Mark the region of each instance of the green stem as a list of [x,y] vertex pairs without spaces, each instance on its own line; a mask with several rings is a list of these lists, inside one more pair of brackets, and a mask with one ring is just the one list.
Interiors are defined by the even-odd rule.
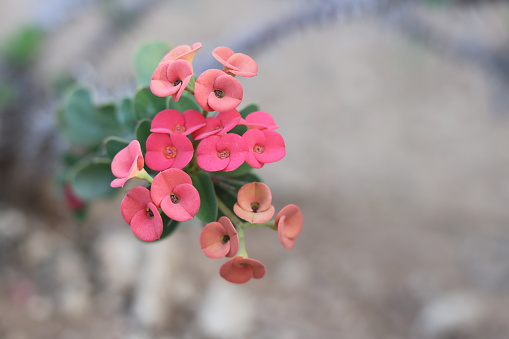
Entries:
[[186,86],[185,90],[189,92],[194,95],[194,89],[188,85],[189,86]]
[[239,228],[244,228],[242,229],[253,227],[266,227],[273,230],[277,230],[277,227],[274,220],[269,221],[264,223],[251,223],[247,222],[240,225]]
[[137,173],[134,177],[140,179],[145,180],[150,184],[152,183],[153,179],[146,171],[147,170],[143,169]]
[[245,258],[248,258],[248,254],[246,249],[245,242],[244,231],[242,227],[238,227],[237,229],[239,241],[239,247],[236,256],[241,256]]
[[219,210],[232,221],[232,223],[238,227],[239,228],[243,223],[226,205],[222,200],[217,197],[216,197]]

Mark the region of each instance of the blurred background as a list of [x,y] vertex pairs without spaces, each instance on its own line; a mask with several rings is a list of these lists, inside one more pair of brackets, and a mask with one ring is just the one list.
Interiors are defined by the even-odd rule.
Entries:
[[[0,337],[8,339],[41,338],[251,338],[435,339],[509,338],[509,4],[505,1],[445,0],[311,0],[181,1],[147,0],[1,0],[0,5],[0,189]],[[204,43],[194,62],[196,73],[219,65],[209,53],[218,45],[251,55],[259,64],[259,76],[242,80],[246,104],[253,102],[274,116],[287,143],[287,156],[279,163],[267,165],[258,173],[272,189],[276,209],[292,202],[302,207],[305,219],[304,229],[291,252],[283,249],[274,231],[247,229],[247,246],[250,256],[267,264],[266,277],[243,285],[233,285],[219,278],[220,260],[206,259],[198,245],[200,225],[188,224],[160,243],[146,245],[136,240],[118,212],[121,197],[103,200],[91,206],[86,222],[78,222],[68,214],[54,187],[64,143],[56,132],[55,113],[69,84],[81,83],[91,87],[97,103],[132,95],[136,89],[133,62],[140,45],[157,39],[174,45]]]

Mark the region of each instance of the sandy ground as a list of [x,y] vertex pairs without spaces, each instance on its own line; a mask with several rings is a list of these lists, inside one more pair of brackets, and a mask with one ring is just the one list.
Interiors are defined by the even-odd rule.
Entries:
[[[267,265],[267,277],[238,287],[220,279],[217,272],[221,262],[205,258],[198,247],[199,226],[191,223],[160,244],[148,245],[137,243],[117,212],[119,201],[105,201],[95,206],[85,226],[63,221],[58,227],[6,207],[0,212],[0,248],[3,259],[0,280],[0,338],[17,338],[392,338],[507,338],[509,331],[509,152],[509,107],[497,105],[496,78],[483,66],[459,57],[445,55],[418,43],[374,15],[362,15],[349,20],[320,24],[294,32],[254,53],[260,69],[258,78],[243,79],[246,103],[255,102],[273,115],[287,144],[287,158],[258,171],[272,189],[277,209],[291,202],[303,207],[305,226],[292,251],[282,249],[275,234],[265,230],[247,230],[249,254]],[[92,4],[79,9],[48,37],[34,72],[40,80],[67,69],[95,87],[98,98],[121,95],[132,89],[132,59],[141,42],[160,39],[176,45],[200,41],[205,45],[194,61],[199,65],[210,63],[210,51],[220,44],[237,43],[291,10],[303,7],[302,2],[238,1],[215,1],[157,2],[119,38],[102,43],[109,21],[103,7]],[[495,46],[507,40],[509,7],[503,3],[463,9],[431,8],[423,12],[430,22],[452,34]],[[0,40],[24,22],[33,20],[44,6],[39,1],[5,1],[0,4]]]

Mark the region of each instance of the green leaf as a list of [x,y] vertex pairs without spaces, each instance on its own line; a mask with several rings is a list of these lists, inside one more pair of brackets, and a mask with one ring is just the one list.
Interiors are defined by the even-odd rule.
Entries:
[[[233,207],[234,205],[237,201],[237,192],[234,192],[219,185],[215,184],[214,185],[215,191],[217,195],[217,198],[221,200],[228,208],[233,214]],[[225,216],[219,209],[218,212],[217,218],[220,218],[221,216]]]
[[144,86],[149,86],[153,73],[164,55],[171,50],[171,46],[169,44],[162,42],[149,42],[142,46],[138,51],[135,57],[135,68],[136,80],[139,85]]
[[63,107],[59,112],[58,116],[61,130],[63,135],[73,144],[84,146],[95,146],[100,145],[107,136],[114,135],[121,136],[126,133],[125,127],[118,122],[115,106],[111,104],[97,107],[93,104],[90,93],[87,88],[77,87],[71,90]]
[[2,48],[1,54],[7,61],[9,63],[14,66],[19,68],[26,67],[35,61],[41,49],[42,43],[43,43],[44,33],[42,29],[33,25],[27,25],[16,31],[13,35],[9,37],[7,43]]
[[180,97],[178,102],[173,101],[172,97],[168,97],[168,107],[171,109],[175,109],[181,112],[183,112],[187,110],[192,110],[201,111],[201,109],[198,105],[195,100],[194,95],[186,91],[184,91]]
[[136,121],[134,113],[133,100],[130,98],[123,98],[118,104],[117,108],[118,118],[121,124],[125,125],[129,130],[134,130],[134,129],[136,125]]
[[136,139],[140,142],[141,149],[143,154],[147,153],[146,152],[146,141],[151,132],[150,133],[151,121],[147,119],[145,119],[140,121],[136,127],[135,132]]
[[153,119],[155,115],[166,108],[166,98],[156,96],[151,92],[149,88],[145,87],[140,89],[139,89],[134,98],[134,116],[136,120],[149,119]]
[[71,182],[73,190],[76,196],[86,201],[93,200],[113,194],[115,191],[110,185],[111,181],[115,179],[115,177],[111,171],[111,162],[107,159],[97,159],[93,161],[80,164],[76,167],[71,177]]
[[244,119],[245,119],[247,115],[253,112],[259,111],[259,106],[256,104],[249,104],[249,105],[245,107],[241,110],[239,112]]
[[113,159],[116,154],[121,150],[128,146],[129,145],[129,141],[113,136],[112,137],[108,137],[104,142],[106,151],[107,154],[110,159]]
[[205,172],[200,171],[196,174],[192,174],[191,177],[194,187],[198,190],[200,197],[200,208],[196,216],[204,223],[208,223],[213,221],[217,221],[217,208],[218,210],[214,186],[209,175]]

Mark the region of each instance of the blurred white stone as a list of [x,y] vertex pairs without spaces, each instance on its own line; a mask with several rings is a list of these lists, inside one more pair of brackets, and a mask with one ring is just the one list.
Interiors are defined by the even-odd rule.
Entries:
[[236,285],[228,282],[218,277],[211,281],[208,287],[198,314],[198,323],[203,332],[209,337],[215,337],[224,339],[229,338],[240,338],[245,336],[251,330],[254,319],[254,307],[252,298],[249,292],[248,285]]
[[455,292],[440,297],[426,305],[421,311],[412,329],[413,334],[412,338],[421,339],[437,339],[469,332],[477,326],[482,321],[484,314],[484,305],[481,299],[475,295],[467,292]]
[[18,238],[25,234],[27,229],[27,221],[25,216],[21,213],[13,209],[5,210],[1,209],[0,212],[0,237],[3,239],[13,239]]

